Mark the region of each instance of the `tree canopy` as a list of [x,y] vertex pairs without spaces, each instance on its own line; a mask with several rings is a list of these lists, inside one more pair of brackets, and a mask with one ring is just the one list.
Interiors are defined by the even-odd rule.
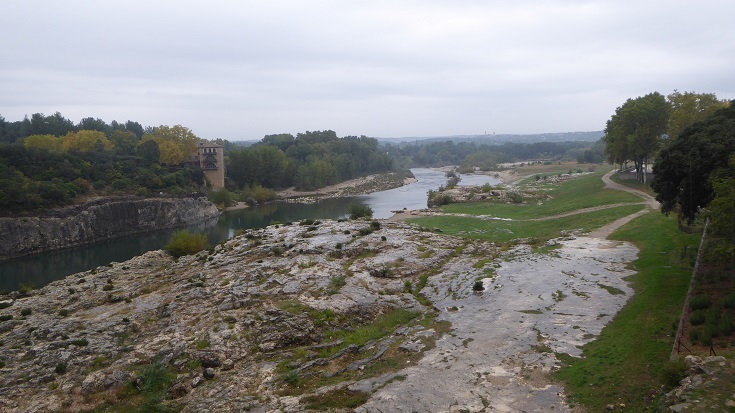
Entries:
[[718,110],[706,119],[688,126],[677,136],[670,139],[660,153],[654,168],[655,178],[651,186],[657,194],[656,198],[661,204],[662,212],[667,213],[679,208],[682,216],[689,222],[693,221],[699,209],[708,206],[716,195],[712,180],[720,172],[728,168],[730,158],[735,154],[735,100],[726,108]]
[[663,95],[658,92],[654,92],[635,99],[628,99],[622,106],[618,107],[615,113],[606,123],[604,140],[606,144],[606,152],[611,163],[623,164],[631,159],[634,163],[639,181],[645,182],[646,178],[645,170],[649,159],[654,155],[660,146],[669,120],[670,107]]

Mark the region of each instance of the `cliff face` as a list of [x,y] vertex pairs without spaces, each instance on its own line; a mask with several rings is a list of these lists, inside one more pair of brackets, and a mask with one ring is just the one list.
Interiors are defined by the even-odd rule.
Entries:
[[215,217],[220,213],[214,204],[203,198],[196,199],[190,198],[177,199],[169,198],[160,199],[119,199],[98,201],[57,211],[51,216],[15,218],[0,218],[0,259],[20,256],[65,248],[147,231],[170,228],[203,221]]

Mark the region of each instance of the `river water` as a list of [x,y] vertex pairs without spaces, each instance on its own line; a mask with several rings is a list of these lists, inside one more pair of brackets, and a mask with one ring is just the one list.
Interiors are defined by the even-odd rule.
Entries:
[[[263,227],[275,222],[295,222],[305,219],[337,219],[346,217],[351,205],[357,203],[372,207],[376,219],[388,218],[397,210],[405,208],[409,210],[426,208],[427,192],[445,184],[446,178],[443,172],[425,168],[413,168],[412,172],[418,181],[398,188],[359,196],[327,199],[311,204],[277,202],[241,210],[224,212],[218,219],[192,226],[188,230],[207,234],[210,244],[214,245],[232,237],[238,230]],[[18,289],[21,283],[37,288],[68,275],[116,262],[121,262],[146,252],[163,248],[175,230],[164,230],[130,236],[84,246],[46,253],[0,262],[0,291],[10,291]],[[502,181],[494,177],[482,175],[462,175],[460,185],[482,185],[487,182],[494,186]]]

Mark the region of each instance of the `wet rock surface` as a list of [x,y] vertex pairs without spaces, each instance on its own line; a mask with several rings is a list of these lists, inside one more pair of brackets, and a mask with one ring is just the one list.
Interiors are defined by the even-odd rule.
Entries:
[[[547,374],[557,366],[553,351],[580,356],[579,346],[593,339],[632,293],[622,279],[630,273],[624,266],[636,256],[636,250],[627,244],[580,237],[557,241],[558,248],[540,256],[523,244],[504,252],[491,243],[458,239],[397,222],[327,221],[304,225],[281,225],[248,232],[205,252],[175,260],[158,250],[127,261],[70,276],[26,295],[12,293],[0,315],[13,317],[0,322],[0,412],[80,411],[144,388],[142,376],[146,366],[161,365],[173,375],[162,403],[185,412],[281,411],[296,412],[315,409],[314,400],[340,399],[342,394],[364,394],[359,411],[567,411],[562,388],[551,382]],[[385,316],[411,314],[399,323],[384,327]],[[380,331],[367,341],[350,341],[369,329]],[[479,280],[485,290],[472,289]]]

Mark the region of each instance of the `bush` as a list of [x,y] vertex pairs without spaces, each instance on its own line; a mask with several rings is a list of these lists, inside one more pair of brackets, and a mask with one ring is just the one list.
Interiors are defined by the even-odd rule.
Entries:
[[704,311],[700,310],[696,310],[691,313],[689,320],[692,325],[696,326],[700,325],[704,323],[706,319],[706,314]]
[[60,375],[66,373],[67,369],[67,364],[63,362],[58,362],[55,368],[55,373],[60,374]]
[[211,202],[217,205],[222,205],[228,207],[234,205],[235,201],[233,195],[225,188],[220,189],[222,190],[217,191],[213,191],[209,193],[209,198]]
[[474,282],[473,287],[472,286],[473,291],[482,291],[485,289],[482,281],[480,280],[478,280]]
[[673,388],[678,386],[681,380],[687,376],[687,368],[686,363],[682,360],[674,360],[676,361],[671,361],[665,364],[661,372],[662,376],[662,383],[669,388]]
[[691,310],[695,310],[706,309],[710,307],[712,303],[710,297],[706,295],[696,295],[691,298],[690,305]]
[[370,219],[373,215],[373,210],[368,206],[355,203],[351,205],[349,209],[350,219],[354,219],[365,218]]
[[32,309],[28,308],[25,308],[21,310],[21,315],[23,316],[27,316],[32,314]]
[[164,250],[172,256],[176,258],[186,255],[194,254],[208,248],[209,243],[206,235],[193,233],[186,230],[181,230],[175,232],[164,248]]
[[731,293],[724,297],[723,305],[724,303],[725,308],[734,309],[735,309],[735,293]]

